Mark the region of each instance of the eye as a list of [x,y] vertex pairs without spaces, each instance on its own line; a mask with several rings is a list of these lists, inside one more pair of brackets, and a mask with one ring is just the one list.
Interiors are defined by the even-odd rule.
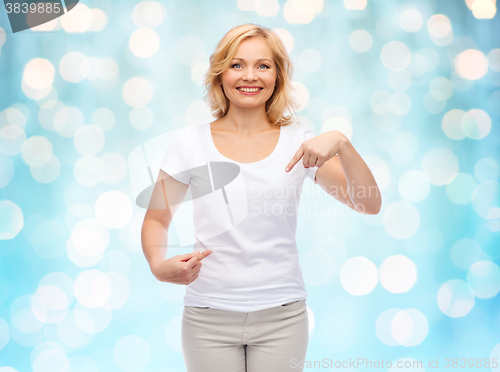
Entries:
[[[232,64],[231,67],[232,68],[234,68],[234,66],[242,66],[238,63],[234,63],[236,64]],[[265,69],[270,69],[270,68],[269,66],[265,64],[261,64],[259,67],[265,66],[267,68]]]

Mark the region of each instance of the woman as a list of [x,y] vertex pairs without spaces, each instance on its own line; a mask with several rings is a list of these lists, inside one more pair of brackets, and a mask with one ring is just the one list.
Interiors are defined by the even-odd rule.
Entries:
[[[291,96],[292,67],[287,52],[278,36],[270,29],[252,24],[244,24],[229,31],[219,43],[210,60],[210,67],[205,80],[208,102],[217,121],[184,128],[169,147],[162,161],[157,184],[142,228],[142,245],[153,275],[160,281],[187,285],[182,322],[182,346],[187,372],[260,372],[302,371],[309,339],[308,332],[307,296],[299,263],[295,239],[297,207],[304,178],[309,177],[329,194],[352,209],[368,214],[378,214],[381,201],[375,181],[369,169],[344,135],[336,130],[315,136],[313,131],[282,114],[287,108],[292,112],[296,105]],[[166,260],[167,233],[172,217],[186,195],[189,186],[193,195],[196,242],[193,253],[175,256]],[[362,196],[347,189],[347,182],[358,188],[376,188],[376,196]]]

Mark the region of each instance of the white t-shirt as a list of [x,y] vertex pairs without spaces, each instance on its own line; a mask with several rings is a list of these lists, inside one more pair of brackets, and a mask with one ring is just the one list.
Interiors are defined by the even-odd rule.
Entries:
[[214,252],[203,260],[198,278],[186,286],[184,306],[206,306],[224,310],[250,312],[270,308],[290,301],[306,299],[307,295],[300,266],[295,236],[300,195],[305,177],[310,177],[314,181],[317,167],[305,168],[301,158],[291,171],[285,173],[285,168],[302,143],[316,134],[305,125],[294,122],[280,128],[279,140],[273,152],[267,158],[251,163],[239,163],[223,156],[217,149],[213,141],[209,123],[189,126],[180,130],[168,148],[159,167],[178,181],[189,184],[192,196],[195,237],[194,251],[203,251],[210,249]]

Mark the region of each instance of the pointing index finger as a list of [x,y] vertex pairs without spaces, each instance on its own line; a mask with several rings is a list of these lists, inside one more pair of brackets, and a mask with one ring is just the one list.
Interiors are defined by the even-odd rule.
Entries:
[[290,171],[295,165],[303,156],[304,152],[302,145],[301,145],[290,161],[285,169],[286,172]]
[[195,257],[199,263],[199,261],[200,261],[212,253],[212,250],[207,250],[203,252],[201,252],[197,255]]

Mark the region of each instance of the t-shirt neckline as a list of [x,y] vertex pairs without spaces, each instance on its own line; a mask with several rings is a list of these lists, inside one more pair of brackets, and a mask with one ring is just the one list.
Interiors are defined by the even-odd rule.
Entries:
[[242,163],[229,158],[220,153],[215,145],[211,132],[210,126],[211,122],[206,125],[206,132],[210,146],[217,156],[227,161],[235,163],[242,167],[251,167],[263,164],[273,159],[279,151],[282,145],[283,140],[284,136],[284,131],[283,126],[280,126],[280,132],[278,141],[273,151],[270,155],[265,158],[255,162],[247,163]]

